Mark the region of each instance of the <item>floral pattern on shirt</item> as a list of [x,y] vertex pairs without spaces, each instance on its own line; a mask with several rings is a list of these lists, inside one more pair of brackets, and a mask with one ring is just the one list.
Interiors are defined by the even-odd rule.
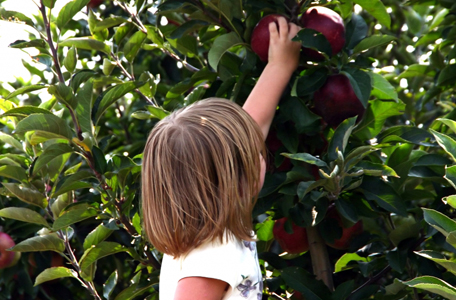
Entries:
[[256,290],[257,286],[259,287],[259,292],[257,292],[257,299],[260,300],[262,299],[262,292],[263,282],[261,281],[254,284],[253,283],[248,277],[242,276],[244,280],[243,281],[242,283],[237,286],[237,288],[241,293],[240,295],[244,298],[248,298],[250,294],[250,292]]

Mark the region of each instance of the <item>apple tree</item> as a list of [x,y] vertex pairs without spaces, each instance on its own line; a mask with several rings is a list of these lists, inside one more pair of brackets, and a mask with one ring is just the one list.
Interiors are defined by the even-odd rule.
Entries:
[[456,78],[456,5],[453,0],[347,0],[343,1],[277,0],[71,0],[33,0],[34,15],[8,9],[9,0],[0,0],[0,22],[9,22],[28,33],[28,40],[15,40],[8,46],[31,55],[23,64],[31,76],[0,84],[0,223],[3,232],[12,237],[16,245],[9,250],[22,255],[0,271],[0,299],[140,299],[158,299],[161,254],[146,240],[141,226],[140,181],[142,151],[148,134],[157,122],[176,109],[208,97],[223,97],[242,105],[265,66],[265,27],[256,26],[263,18],[281,14],[302,27],[295,39],[303,43],[300,63],[280,101],[267,141],[269,170],[253,214],[264,281],[263,299],[456,299],[454,220],[456,177],[456,119],[454,97]]

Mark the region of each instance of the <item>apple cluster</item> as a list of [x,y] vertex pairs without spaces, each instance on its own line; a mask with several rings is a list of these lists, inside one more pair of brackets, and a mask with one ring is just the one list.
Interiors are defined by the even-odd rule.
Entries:
[[[329,126],[336,127],[344,120],[351,117],[358,116],[360,119],[366,110],[356,95],[348,78],[342,74],[333,74],[328,77],[325,83],[319,90],[314,93],[313,100],[313,111],[320,116]],[[315,6],[310,8],[300,16],[298,23],[301,27],[311,29],[321,33],[331,45],[331,51],[333,56],[340,52],[343,48],[345,44],[345,26],[343,20],[339,14],[328,8],[319,6]],[[268,58],[269,44],[269,25],[272,21],[277,23],[277,18],[282,17],[288,18],[279,14],[271,14],[262,18],[253,30],[251,40],[251,48],[258,56],[262,61],[267,62]],[[324,56],[317,51],[313,49],[302,47],[302,56],[304,60],[319,61],[324,60]]]
[[[286,223],[289,219],[285,217],[275,221],[273,229],[273,234],[275,239],[279,244],[284,252],[291,254],[298,254],[309,250],[309,244],[306,229],[291,222],[292,233],[286,232]],[[335,249],[342,250],[347,250],[355,237],[362,233],[363,229],[362,221],[359,221],[353,225],[345,227],[340,216],[334,208],[327,213],[327,218],[334,219],[342,230],[342,234],[340,238],[336,239],[332,242],[327,242],[327,245]]]

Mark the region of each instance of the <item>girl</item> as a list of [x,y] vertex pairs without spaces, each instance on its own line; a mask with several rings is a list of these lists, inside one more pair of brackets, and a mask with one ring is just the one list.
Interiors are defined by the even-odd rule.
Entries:
[[299,30],[298,26],[289,23],[283,18],[279,18],[277,23],[269,24],[270,38],[269,61],[258,81],[242,108],[232,102],[222,99],[206,99],[174,112],[155,126],[146,143],[143,161],[142,191],[144,224],[148,237],[156,249],[164,253],[160,277],[159,300],[182,300],[261,299],[263,287],[254,238],[251,214],[257,195],[263,184],[266,166],[264,141],[266,137],[281,95],[298,63],[301,44],[290,40]]

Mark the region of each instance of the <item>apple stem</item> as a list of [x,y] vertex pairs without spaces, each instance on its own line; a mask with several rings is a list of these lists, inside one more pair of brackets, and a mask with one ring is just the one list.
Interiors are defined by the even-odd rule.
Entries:
[[307,228],[307,232],[309,247],[314,274],[318,280],[322,280],[328,288],[332,291],[334,291],[334,285],[332,275],[332,268],[330,263],[329,256],[327,251],[327,247],[316,226],[312,226]]

